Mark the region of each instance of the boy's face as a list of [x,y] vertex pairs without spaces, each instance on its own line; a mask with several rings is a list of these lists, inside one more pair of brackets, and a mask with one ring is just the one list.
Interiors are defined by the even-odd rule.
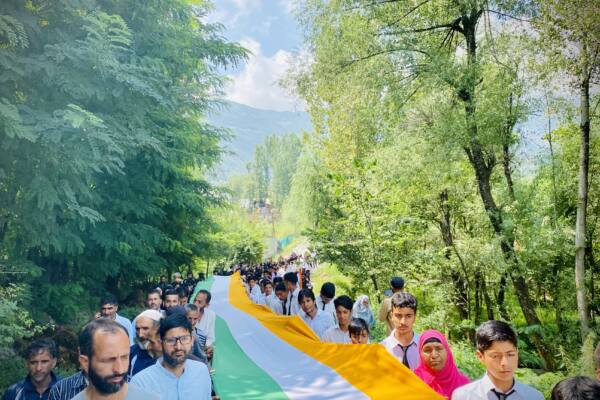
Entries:
[[412,332],[415,321],[416,315],[415,311],[411,308],[406,307],[400,308],[392,307],[392,321],[395,329],[398,333],[403,334]]
[[483,352],[477,351],[477,357],[485,367],[493,382],[513,383],[515,371],[518,367],[518,350],[510,341],[494,341],[492,346]]
[[369,340],[369,336],[368,331],[363,329],[360,334],[361,335],[356,335],[350,334],[350,337],[352,344],[368,344]]

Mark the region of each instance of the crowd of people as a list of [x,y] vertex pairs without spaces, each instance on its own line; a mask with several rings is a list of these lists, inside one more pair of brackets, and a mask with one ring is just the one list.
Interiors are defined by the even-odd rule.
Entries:
[[[216,348],[215,324],[217,315],[210,309],[211,293],[206,290],[195,290],[195,285],[205,277],[200,274],[196,280],[191,273],[184,280],[178,272],[171,283],[164,277],[146,293],[146,309],[131,321],[118,314],[119,304],[116,297],[109,294],[100,301],[98,313],[81,330],[78,338],[80,370],[72,376],[61,378],[54,373],[58,355],[56,343],[44,337],[32,342],[25,353],[28,376],[10,387],[3,395],[2,400],[27,400],[32,399],[69,400],[122,399],[143,400],[212,400],[219,399],[212,386],[211,364]],[[414,330],[418,307],[417,299],[404,289],[404,279],[395,276],[376,317],[387,327],[388,335],[381,343],[391,355],[434,390],[449,400],[540,400],[544,397],[535,389],[518,381],[515,377],[519,359],[517,334],[507,323],[500,321],[486,321],[476,330],[476,355],[487,371],[482,378],[472,381],[458,369],[453,357],[452,349],[443,333],[433,329],[418,333]],[[250,299],[280,315],[300,317],[319,339],[325,342],[354,345],[371,343],[371,331],[376,323],[368,295],[360,295],[355,301],[346,295],[336,296],[336,286],[330,282],[323,283],[315,292],[310,278],[312,267],[292,259],[249,267],[237,265],[220,273],[229,274],[239,270]],[[581,376],[560,381],[552,391],[552,400],[585,400],[600,399],[600,343],[594,355],[598,380]]]

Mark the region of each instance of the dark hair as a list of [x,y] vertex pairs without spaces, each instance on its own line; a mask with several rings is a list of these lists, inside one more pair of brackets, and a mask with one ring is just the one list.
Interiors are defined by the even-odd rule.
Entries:
[[151,290],[147,292],[147,297],[152,294],[157,294],[160,298],[161,294],[160,290],[159,290],[155,288],[156,289],[151,289]]
[[179,292],[177,290],[173,289],[166,289],[164,293],[164,299],[168,298],[166,297],[169,296],[176,295],[179,299]]
[[[115,321],[105,318],[100,318],[92,321],[85,325],[81,330],[78,338],[80,355],[81,354],[91,358],[93,351],[93,339],[96,332],[99,331],[115,334],[120,331],[124,332],[129,338],[129,334],[123,326]],[[107,305],[112,303],[103,303]]]
[[301,303],[305,297],[308,297],[315,301],[315,296],[312,290],[308,289],[303,289],[299,291],[298,298],[298,302]]
[[273,286],[273,284],[270,280],[266,279],[265,279],[262,284],[264,286],[269,285]]
[[28,360],[33,357],[47,350],[51,358],[58,358],[58,351],[57,347],[55,343],[52,339],[46,338],[42,338],[33,341],[25,350],[25,358]]
[[476,338],[477,350],[483,353],[492,346],[494,342],[510,342],[516,347],[518,347],[517,340],[517,336],[514,330],[506,322],[494,320],[490,320],[480,325],[476,332]]
[[409,308],[413,310],[416,315],[417,309],[417,301],[415,297],[411,294],[407,292],[399,292],[392,295],[391,300],[391,304],[392,308]]
[[349,333],[351,335],[360,335],[363,330],[365,330],[369,333],[369,329],[368,325],[364,319],[355,317],[353,318],[352,318],[348,327]]
[[404,288],[404,283],[405,285],[404,279],[401,277],[393,277],[390,282],[390,286],[394,289],[400,290]]
[[102,298],[100,302],[100,306],[102,306],[108,304],[119,305],[118,300],[115,295],[108,293]]
[[295,285],[297,285],[298,281],[298,278],[296,273],[292,272],[288,272],[286,273],[285,273],[283,278],[285,282],[286,281]]
[[281,282],[283,282],[283,278],[279,276],[277,276],[273,278],[273,284],[275,285]]
[[285,284],[282,282],[280,282],[275,285],[275,292],[283,292],[287,290]]
[[334,284],[330,282],[326,282],[322,284],[320,291],[320,295],[330,299],[334,298],[335,296],[336,289]]
[[191,335],[192,331],[192,327],[185,315],[177,313],[161,320],[159,331],[160,338],[163,340],[169,330],[177,328],[183,328],[187,330]]
[[209,290],[201,289],[196,295],[196,297],[200,294],[202,293],[206,295],[206,303],[209,304],[211,304],[210,303],[212,296]]
[[594,352],[594,356],[595,366],[596,370],[600,370],[600,344],[599,342]]
[[183,315],[185,316],[187,312],[186,311],[185,307],[181,305],[175,305],[165,310],[165,316],[167,317],[174,314],[178,314]]
[[185,287],[180,287],[177,289],[177,293],[180,299],[186,297],[190,296],[189,295],[186,289],[183,288]]
[[577,377],[568,378],[561,381],[554,386],[551,396],[551,400],[595,400],[600,399],[600,382],[586,376],[575,376]]
[[352,311],[353,307],[353,301],[349,296],[345,295],[341,295],[334,300],[334,307],[337,309],[338,306],[341,306],[348,310]]
[[199,311],[197,306],[194,304],[187,304],[184,306],[186,313],[191,312],[197,312]]

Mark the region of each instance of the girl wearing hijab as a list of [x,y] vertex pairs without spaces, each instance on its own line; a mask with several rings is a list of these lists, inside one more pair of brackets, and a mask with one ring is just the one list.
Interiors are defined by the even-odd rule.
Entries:
[[447,341],[443,334],[435,330],[427,330],[420,335],[419,342],[419,363],[414,373],[435,391],[448,399],[450,399],[454,390],[470,382],[468,378],[459,371],[454,361],[453,356]]
[[364,320],[367,324],[370,329],[374,326],[374,317],[370,305],[369,299],[367,295],[360,295],[354,304],[352,314],[352,318],[360,318]]

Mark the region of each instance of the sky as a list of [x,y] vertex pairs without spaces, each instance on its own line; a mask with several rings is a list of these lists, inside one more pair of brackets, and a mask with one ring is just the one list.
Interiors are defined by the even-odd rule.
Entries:
[[235,70],[225,71],[230,78],[230,82],[226,89],[226,98],[233,101],[257,108],[281,111],[303,111],[303,103],[278,85],[278,81],[284,77],[294,56],[299,53],[302,45],[302,35],[293,14],[295,0],[213,0],[214,9],[207,17],[209,22],[219,22],[225,26],[224,35],[228,40],[239,43],[252,52],[247,62]]

